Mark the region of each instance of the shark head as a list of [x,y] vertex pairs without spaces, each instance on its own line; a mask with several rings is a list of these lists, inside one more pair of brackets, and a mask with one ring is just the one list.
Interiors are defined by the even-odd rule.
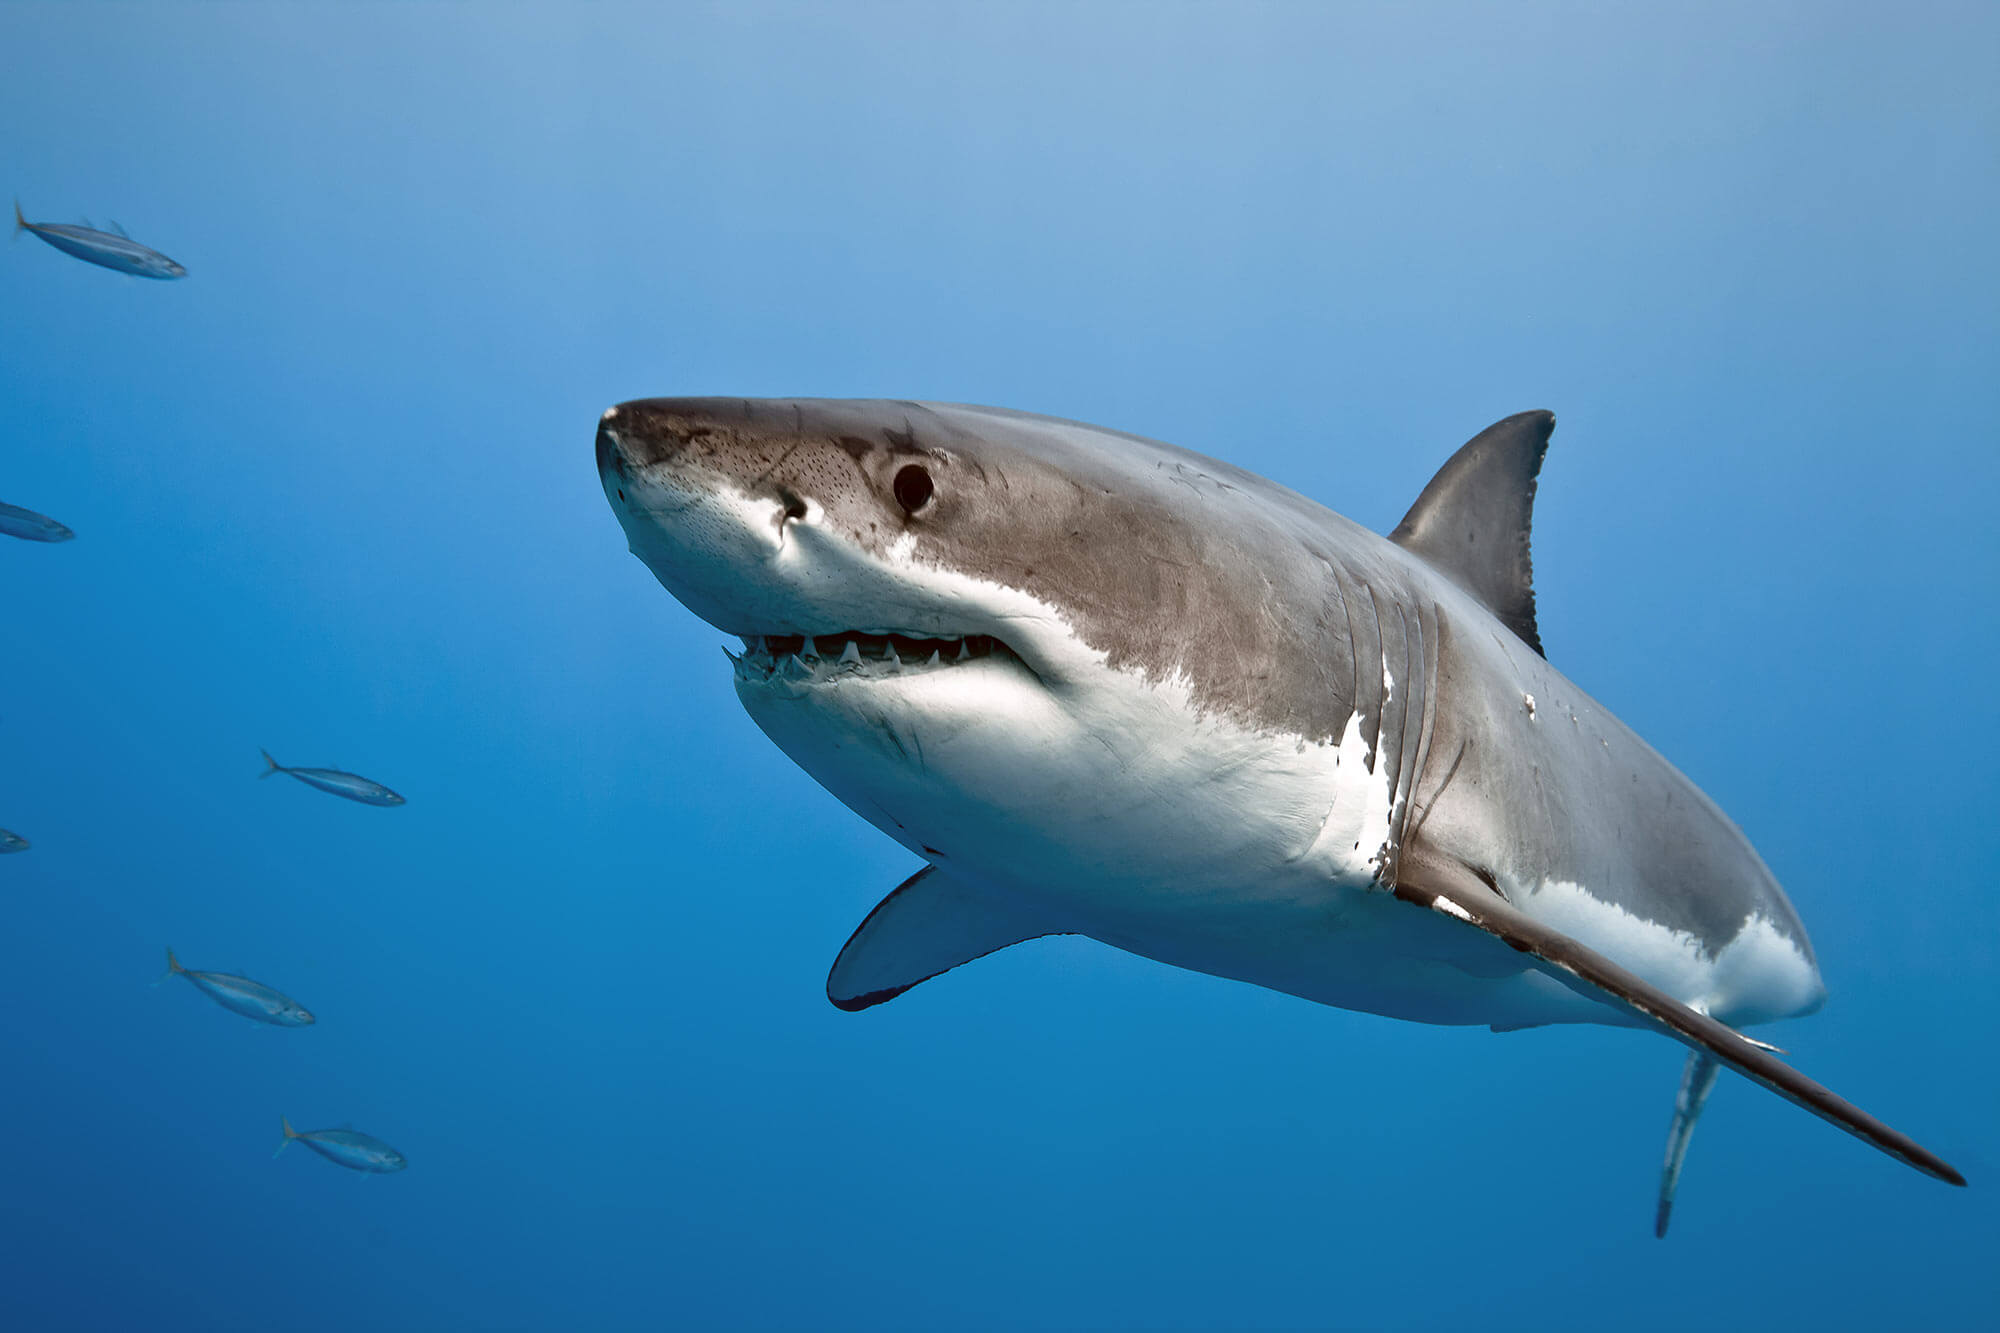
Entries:
[[[843,801],[922,856],[1024,866],[1043,860],[1029,843],[1046,837],[1049,865],[1132,864],[1135,841],[1151,838],[1166,855],[1200,835],[1177,818],[1175,790],[1206,790],[1204,826],[1214,820],[1213,779],[1280,734],[1293,755],[1303,734],[1338,735],[1339,689],[1316,690],[1318,666],[1278,603],[1315,574],[1269,503],[1271,484],[1171,446],[1047,418],[984,408],[882,401],[649,399],[614,406],[601,419],[596,453],[604,491],[636,554],[690,611],[745,642],[734,662],[735,688],[749,715],[785,752]],[[1325,804],[1311,784],[1294,784],[1253,822]],[[1211,828],[1204,855],[1227,855],[1240,838]],[[1226,550],[1213,540],[1218,515],[1237,518]],[[1271,661],[1294,663],[1302,677],[1282,680]],[[1249,486],[1264,490],[1260,504],[1238,503]],[[1027,843],[992,845],[999,828]],[[1311,717],[1291,705],[1311,695]]]
[[945,670],[974,658],[997,659],[969,669],[995,688],[1036,686],[1077,666],[1078,638],[1050,604],[1024,594],[1022,571],[1034,567],[1025,527],[1046,527],[1070,489],[1055,472],[1022,455],[1001,459],[990,443],[939,429],[935,415],[913,405],[656,399],[623,404],[605,413],[596,449],[605,491],[637,554],[671,593],[706,621],[747,641],[737,674],[748,700],[762,693],[832,702],[844,684],[878,685],[920,707],[932,653]]

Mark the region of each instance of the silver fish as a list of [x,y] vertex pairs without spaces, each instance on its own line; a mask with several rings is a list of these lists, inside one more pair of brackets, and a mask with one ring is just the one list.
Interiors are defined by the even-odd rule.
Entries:
[[172,950],[167,949],[167,971],[160,979],[178,975],[226,1009],[258,1021],[278,1026],[293,1027],[313,1025],[316,1017],[293,999],[261,983],[237,975],[187,969],[179,963]]
[[276,773],[283,773],[317,789],[370,805],[389,807],[405,805],[405,798],[383,785],[355,774],[335,769],[282,766],[266,751],[260,750],[269,767],[259,775],[260,779]]
[[375,1173],[390,1173],[402,1170],[408,1165],[407,1160],[399,1151],[375,1137],[355,1130],[338,1128],[299,1132],[281,1115],[284,1137],[274,1157],[295,1140],[331,1161],[354,1170]]
[[28,839],[5,829],[0,829],[0,854],[21,852],[29,849],[31,844]]
[[75,534],[69,527],[41,513],[0,502],[0,533],[26,540],[53,543],[71,540]]
[[113,222],[113,232],[101,231],[88,226],[65,224],[39,224],[26,222],[17,200],[15,207],[17,232],[28,231],[60,251],[99,266],[136,276],[160,280],[176,279],[187,275],[185,267],[161,253],[132,240]]

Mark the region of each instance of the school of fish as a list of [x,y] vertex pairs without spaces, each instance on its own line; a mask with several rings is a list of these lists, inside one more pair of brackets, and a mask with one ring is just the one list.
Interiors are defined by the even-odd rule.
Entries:
[[[27,222],[16,202],[16,233],[28,232],[62,252],[98,266],[137,277],[165,280],[186,276],[185,267],[161,253],[130,239],[115,222],[109,232],[82,225]],[[186,968],[169,948],[162,982],[178,976],[223,1009],[260,1023],[283,1028],[308,1027],[318,1022],[314,1014],[291,996],[263,983],[232,973]],[[297,1140],[326,1160],[356,1171],[375,1174],[398,1172],[407,1166],[405,1155],[376,1137],[347,1127],[298,1131],[282,1116],[283,1137],[279,1150]],[[402,806],[405,798],[381,783],[341,769],[281,766],[268,752],[261,751],[266,765],[259,778],[281,772],[312,788],[363,804],[381,807]],[[44,513],[0,502],[0,535],[46,544],[67,542],[76,535],[68,526]],[[0,827],[0,854],[25,852],[31,847],[27,838]]]

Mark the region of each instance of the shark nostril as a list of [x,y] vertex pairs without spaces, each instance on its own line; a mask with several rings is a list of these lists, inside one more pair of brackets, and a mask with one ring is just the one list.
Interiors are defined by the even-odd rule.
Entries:
[[780,488],[779,493],[783,502],[783,518],[787,520],[802,520],[807,514],[807,506],[800,497],[788,489]]

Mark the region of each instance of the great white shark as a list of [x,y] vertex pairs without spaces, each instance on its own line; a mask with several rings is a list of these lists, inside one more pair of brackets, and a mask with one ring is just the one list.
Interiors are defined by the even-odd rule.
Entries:
[[1554,416],[1528,411],[1488,427],[1448,460],[1387,539],[1261,476],[1165,443],[1074,422],[981,406],[894,401],[663,398],[625,402],[602,414],[595,445],[602,485],[634,552],[689,610],[745,643],[733,660],[736,693],[758,727],[829,792],[928,863],[869,913],[832,964],[827,995],[841,1009],[866,1009],[969,960],[1031,938],[1072,932],[1169,964],[1372,1014],[1503,1031],[1564,1022],[1651,1028],[1689,1047],[1654,1215],[1663,1236],[1691,1130],[1723,1065],[1917,1169],[1956,1185],[1964,1178],[1933,1153],[1795,1070],[1742,1028],[1814,1012],[1826,994],[1804,925],[1750,842],[1700,789],[1545,659],[1537,628],[1528,543],[1532,503]]

